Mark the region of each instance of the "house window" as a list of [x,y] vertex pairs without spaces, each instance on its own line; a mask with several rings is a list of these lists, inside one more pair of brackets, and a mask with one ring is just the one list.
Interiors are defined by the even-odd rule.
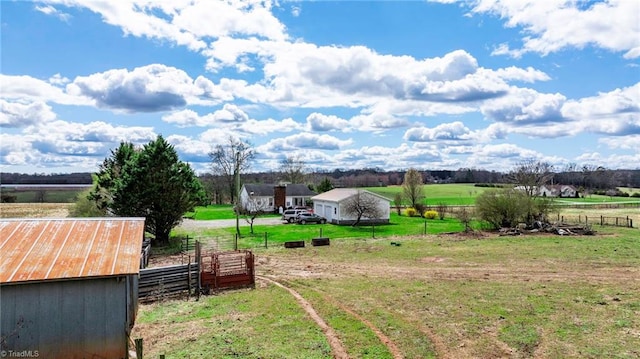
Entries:
[[273,202],[274,200],[271,196],[269,199],[269,206],[271,207],[273,206]]
[[337,208],[338,207],[334,208],[334,214],[338,215],[337,214]]

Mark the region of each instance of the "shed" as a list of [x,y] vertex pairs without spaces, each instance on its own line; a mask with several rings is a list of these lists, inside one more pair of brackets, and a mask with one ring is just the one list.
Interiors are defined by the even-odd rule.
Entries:
[[375,199],[378,207],[382,215],[378,218],[363,218],[360,222],[367,223],[389,223],[390,213],[390,204],[391,200],[378,194],[365,190],[353,188],[336,188],[318,195],[311,198],[314,205],[314,213],[325,217],[329,223],[340,224],[353,224],[357,218],[345,212],[344,206],[348,200],[355,196],[359,193],[368,195]]
[[133,327],[137,311],[138,283],[141,247],[144,235],[144,218],[97,218],[87,219],[68,218],[64,219],[0,219],[0,333],[2,337],[1,350],[9,356],[13,354],[46,358],[126,358],[129,336]]

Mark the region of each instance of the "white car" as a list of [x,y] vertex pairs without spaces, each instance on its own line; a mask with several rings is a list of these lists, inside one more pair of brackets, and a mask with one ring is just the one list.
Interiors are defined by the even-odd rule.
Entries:
[[303,209],[291,209],[289,210],[285,210],[282,215],[282,220],[287,222],[289,223],[293,223],[295,222],[298,215],[304,213],[311,213],[307,210]]

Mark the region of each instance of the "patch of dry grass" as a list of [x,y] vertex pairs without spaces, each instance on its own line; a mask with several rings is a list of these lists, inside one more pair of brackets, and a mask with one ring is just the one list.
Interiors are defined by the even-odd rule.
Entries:
[[0,218],[68,218],[69,212],[74,204],[72,203],[0,203]]

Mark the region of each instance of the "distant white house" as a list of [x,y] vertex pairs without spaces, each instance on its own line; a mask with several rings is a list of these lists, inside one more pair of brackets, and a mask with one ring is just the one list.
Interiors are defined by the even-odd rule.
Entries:
[[544,185],[539,188],[538,192],[538,196],[547,197],[576,197],[577,191],[575,187],[570,185]]
[[306,206],[307,204],[316,193],[312,191],[304,184],[285,184],[281,185],[273,184],[246,184],[241,188],[240,199],[243,208],[251,210],[259,209],[266,212],[278,212],[288,208],[300,206]]
[[[546,197],[576,197],[578,192],[574,186],[568,185],[543,185],[539,187],[527,187],[533,189],[532,191],[535,196]],[[517,190],[524,191],[528,190],[526,186],[516,186],[515,189]]]
[[323,193],[313,197],[310,199],[313,201],[314,213],[325,217],[329,223],[340,224],[353,224],[357,218],[347,213],[344,207],[348,200],[355,196],[360,192],[372,196],[376,201],[381,214],[380,218],[362,218],[360,222],[367,223],[388,223],[390,216],[390,204],[391,200],[385,197],[366,190],[351,188],[338,188]]

